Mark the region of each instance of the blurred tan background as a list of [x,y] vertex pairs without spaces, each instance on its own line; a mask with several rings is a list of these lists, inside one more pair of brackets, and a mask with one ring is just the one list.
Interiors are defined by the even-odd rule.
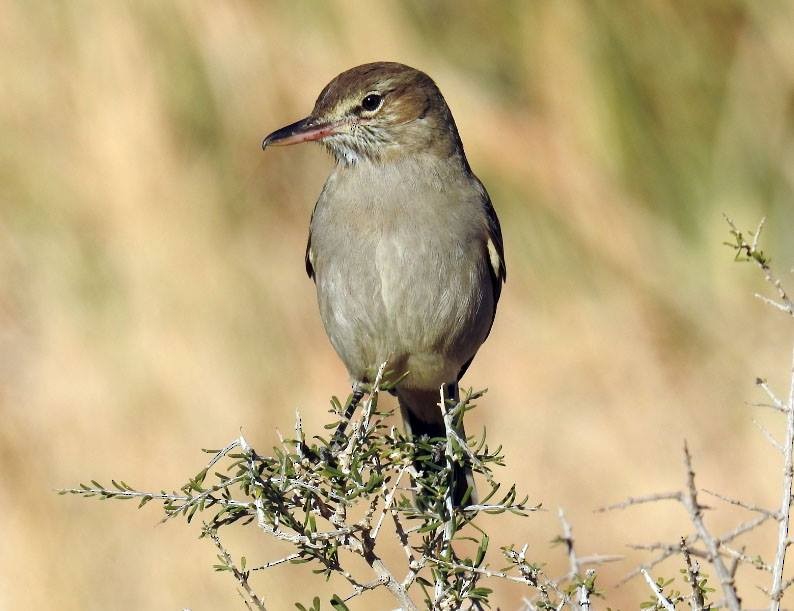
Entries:
[[[750,424],[756,374],[783,388],[793,336],[791,322],[751,297],[765,286],[751,266],[732,263],[722,211],[747,229],[768,214],[765,244],[782,273],[794,263],[794,4],[774,0],[421,2],[1,2],[0,7],[0,432],[0,609],[242,609],[231,578],[211,572],[214,550],[181,522],[158,526],[158,509],[58,497],[53,488],[115,477],[142,488],[175,487],[205,463],[200,447],[220,447],[243,430],[251,443],[266,451],[300,408],[310,429],[323,423],[330,394],[346,395],[346,374],[323,334],[303,260],[309,214],[332,162],[317,145],[261,152],[263,135],[308,113],[322,86],[343,69],[372,60],[398,60],[434,76],[453,110],[472,166],[489,189],[504,230],[509,277],[492,334],[464,382],[490,389],[468,428],[487,426],[491,440],[504,445],[509,467],[502,473],[553,512],[496,521],[494,543],[531,542],[531,557],[548,561],[552,575],[564,571],[563,553],[548,546],[557,531],[556,507],[565,506],[581,553],[625,553],[628,542],[652,542],[690,531],[677,506],[594,516],[592,508],[629,496],[681,486],[680,448],[685,436],[691,444],[701,485],[762,504],[778,504],[779,460]],[[262,574],[254,583],[274,610],[348,588],[309,580],[306,568]],[[643,587],[610,587],[643,556],[630,552],[626,562],[601,571],[611,607],[635,608],[647,595]],[[252,530],[230,541],[234,554],[246,553],[250,564],[278,557],[281,550]],[[507,610],[521,607],[521,591],[501,587],[494,601]],[[738,514],[723,511],[708,518],[718,531],[738,521]],[[391,608],[377,595],[354,605],[354,609]],[[765,575],[742,569],[743,584],[765,583]],[[772,529],[759,536],[757,552],[771,549]],[[749,584],[744,590],[748,606],[761,601]],[[675,561],[655,573],[677,577]]]

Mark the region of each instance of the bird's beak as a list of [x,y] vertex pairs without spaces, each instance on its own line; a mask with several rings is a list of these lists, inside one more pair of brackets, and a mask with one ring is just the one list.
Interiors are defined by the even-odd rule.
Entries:
[[262,143],[263,150],[268,146],[283,146],[312,141],[317,141],[336,133],[342,122],[324,122],[316,119],[310,116],[291,124],[277,130],[265,137]]

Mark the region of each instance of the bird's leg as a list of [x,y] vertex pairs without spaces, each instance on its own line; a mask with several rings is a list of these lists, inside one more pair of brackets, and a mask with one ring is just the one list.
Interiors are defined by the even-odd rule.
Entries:
[[352,418],[356,408],[365,394],[364,385],[360,382],[356,382],[353,386],[352,394],[343,414],[340,422],[332,438],[332,442],[330,445],[332,454],[336,454],[341,449],[344,442],[344,434],[349,423]]

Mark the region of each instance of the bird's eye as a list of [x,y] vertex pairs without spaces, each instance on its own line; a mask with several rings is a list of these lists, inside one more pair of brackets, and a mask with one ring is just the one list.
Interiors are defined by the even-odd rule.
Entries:
[[377,110],[380,106],[383,99],[381,95],[376,93],[371,93],[366,95],[362,101],[362,108],[367,111],[371,112]]

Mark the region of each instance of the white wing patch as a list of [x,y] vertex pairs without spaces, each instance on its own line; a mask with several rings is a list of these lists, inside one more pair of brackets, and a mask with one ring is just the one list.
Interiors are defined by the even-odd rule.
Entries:
[[502,261],[498,251],[493,241],[489,238],[487,241],[487,246],[490,262],[496,278],[500,280],[503,276],[502,267]]

